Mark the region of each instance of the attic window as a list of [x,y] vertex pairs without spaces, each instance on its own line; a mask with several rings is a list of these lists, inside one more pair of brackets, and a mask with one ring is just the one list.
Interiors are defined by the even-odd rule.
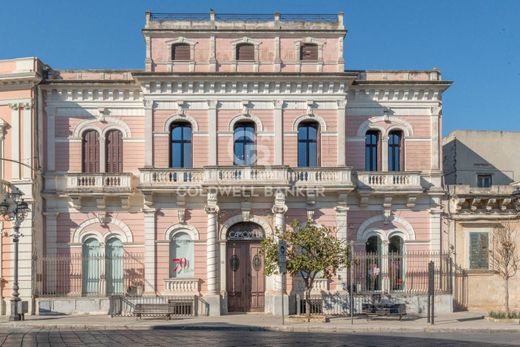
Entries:
[[254,44],[244,43],[242,44],[237,45],[236,50],[236,60],[239,61],[254,61]]
[[190,45],[185,43],[180,43],[172,46],[172,60],[177,61],[177,60],[181,61],[185,61],[190,60]]
[[318,45],[310,43],[306,43],[301,46],[300,51],[300,60],[305,61],[317,61],[318,59]]

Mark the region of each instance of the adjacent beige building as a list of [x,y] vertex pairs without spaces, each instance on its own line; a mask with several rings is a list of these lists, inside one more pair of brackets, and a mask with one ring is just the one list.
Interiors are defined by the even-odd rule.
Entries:
[[[493,251],[493,232],[496,226],[512,223],[520,228],[519,216],[520,204],[518,197],[518,185],[513,183],[519,179],[520,163],[516,158],[520,142],[520,132],[484,131],[454,131],[444,139],[444,162],[445,182],[449,200],[446,205],[445,226],[444,234],[448,236],[444,245],[454,253],[456,273],[455,284],[455,307],[461,309],[488,311],[493,310],[504,310],[505,283],[496,272],[491,257]],[[520,273],[510,280],[510,301],[511,309],[520,310]]]

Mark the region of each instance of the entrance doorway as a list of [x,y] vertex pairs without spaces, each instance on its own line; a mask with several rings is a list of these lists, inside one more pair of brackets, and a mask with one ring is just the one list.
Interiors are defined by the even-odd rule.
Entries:
[[260,226],[254,223],[239,223],[232,227],[228,233],[228,240],[226,248],[226,287],[228,298],[228,312],[263,312],[265,304],[265,290],[264,259],[261,253],[261,247],[259,238],[263,238],[263,231]]

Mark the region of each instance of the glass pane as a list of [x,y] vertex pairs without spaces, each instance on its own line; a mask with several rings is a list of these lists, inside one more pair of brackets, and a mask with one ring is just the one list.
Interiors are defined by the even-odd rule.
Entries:
[[172,129],[171,134],[171,139],[173,140],[180,141],[182,138],[183,127],[179,126],[176,126]]
[[307,127],[305,126],[300,126],[298,129],[298,140],[306,140],[307,138]]
[[316,126],[311,125],[309,126],[308,127],[308,138],[312,140],[317,140],[317,138],[318,130]]
[[191,168],[192,166],[192,145],[191,143],[187,143],[185,144],[184,145],[184,160],[183,167],[186,168]]
[[245,159],[244,157],[245,163],[243,164],[248,165],[253,165],[255,161],[255,147],[254,143],[247,143],[245,146]]
[[182,166],[182,144],[180,143],[172,143],[172,152],[171,150],[172,156],[172,162],[171,160],[172,167],[177,168],[181,168]]
[[298,166],[302,167],[306,167],[308,164],[306,159],[307,159],[306,143],[304,142],[299,142],[298,145]]
[[186,141],[191,141],[192,135],[192,131],[191,127],[187,126],[184,126],[183,129],[183,139]]
[[310,143],[308,147],[309,147],[309,154],[308,158],[309,162],[308,165],[312,167],[316,167],[317,165],[317,155],[318,157],[317,150],[317,144],[315,143]]
[[184,233],[180,233],[175,236],[170,243],[170,254],[171,258],[170,265],[170,277],[175,278],[186,278],[194,276],[194,244],[188,234]]

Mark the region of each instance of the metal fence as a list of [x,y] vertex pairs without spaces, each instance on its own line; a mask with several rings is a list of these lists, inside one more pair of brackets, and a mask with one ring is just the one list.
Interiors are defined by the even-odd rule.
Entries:
[[131,253],[125,252],[120,256],[109,256],[102,254],[87,256],[80,254],[75,254],[43,257],[36,259],[35,295],[42,297],[73,296],[102,296],[120,294],[139,294],[144,288],[144,265],[142,253]]
[[353,293],[396,293],[419,294],[426,294],[428,289],[428,262],[433,261],[435,265],[434,280],[436,293],[451,293],[453,288],[452,281],[453,268],[451,256],[447,253],[416,251],[402,253],[390,253],[386,254],[368,253],[357,253],[353,254],[352,270],[348,280],[348,288],[344,289],[349,289],[352,281]]

